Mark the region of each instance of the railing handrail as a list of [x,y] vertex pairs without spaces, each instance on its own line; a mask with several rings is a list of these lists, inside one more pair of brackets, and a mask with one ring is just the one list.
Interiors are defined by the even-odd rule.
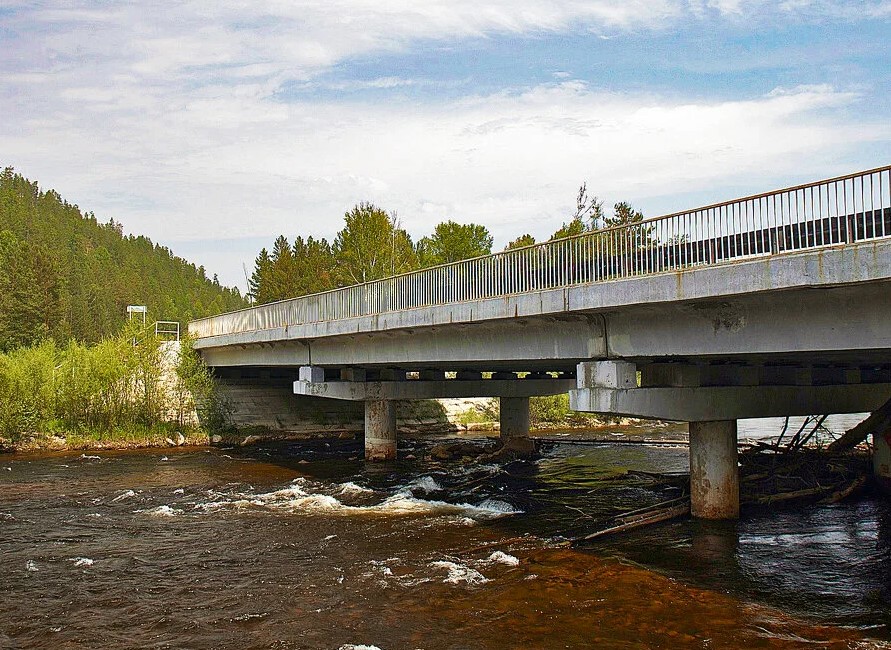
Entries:
[[[340,287],[317,293],[294,297],[194,320],[190,323],[198,325],[217,318],[252,312],[259,309],[269,309],[288,303],[295,303],[301,301],[318,301],[335,294],[347,295],[358,290],[377,286],[383,283],[395,283],[403,279],[441,272],[447,269],[463,266],[469,267],[474,263],[486,259],[494,259],[510,257],[521,257],[527,250],[552,248],[556,250],[561,246],[573,241],[602,236],[621,231],[643,230],[678,218],[699,215],[729,207],[806,190],[887,173],[891,185],[891,165],[865,170],[817,181],[759,193],[690,209],[657,216],[625,224],[615,225],[564,237],[457,261],[420,269],[344,287]],[[716,236],[713,231],[710,236]]]
[[[178,321],[158,320],[153,323],[154,334],[156,337],[163,334],[171,335],[175,335],[175,341],[180,341],[180,322]],[[175,326],[169,329],[164,329],[158,326]]]

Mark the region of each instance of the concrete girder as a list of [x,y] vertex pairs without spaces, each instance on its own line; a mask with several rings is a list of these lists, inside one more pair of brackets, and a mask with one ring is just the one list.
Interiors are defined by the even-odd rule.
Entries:
[[598,387],[570,390],[570,408],[578,411],[646,418],[693,422],[830,413],[850,413],[871,412],[883,404],[891,395],[891,383],[820,386],[770,386],[670,387],[618,389]]
[[522,369],[526,366],[546,364],[551,360],[599,358],[607,354],[600,320],[581,316],[566,316],[558,318],[519,319],[493,322],[457,324],[320,339],[310,342],[313,365],[397,366],[405,368],[461,368],[468,364],[486,364],[495,361]]
[[660,359],[786,361],[808,364],[863,361],[873,363],[891,363],[891,307],[887,283],[866,283],[846,287],[808,288],[685,303],[662,302],[593,314],[442,325],[337,336],[324,339],[216,347],[201,342],[201,354],[209,366],[297,366],[311,364],[332,367],[377,367],[514,370],[528,368],[562,369],[583,360],[602,359],[656,360]]
[[[742,322],[734,317],[733,304],[727,314],[721,312],[721,303],[749,295],[806,291],[815,288],[843,287],[847,290],[876,283],[886,285],[891,276],[891,239],[885,238],[862,243],[792,253],[624,279],[591,283],[565,288],[502,296],[466,302],[396,311],[320,322],[302,323],[265,329],[203,337],[195,341],[195,349],[206,350],[231,346],[313,340],[382,332],[489,322],[508,319],[537,319],[575,313],[614,313],[659,304],[713,304],[698,314],[705,320],[717,321],[718,331],[728,323],[731,330]],[[857,347],[867,345],[867,336],[850,342]],[[622,354],[623,341],[617,340],[616,354]],[[859,300],[853,292],[850,297],[853,308]],[[787,294],[781,300],[795,303]],[[577,358],[597,358],[593,354]],[[654,356],[663,356],[664,352],[658,351]]]
[[794,360],[804,359],[813,363],[840,358],[872,359],[879,355],[891,360],[891,302],[887,283],[865,283],[844,287],[805,288],[682,303],[661,302],[612,311],[604,315],[610,359],[653,359],[668,358]]
[[431,381],[417,380],[374,382],[316,382],[298,381],[294,382],[294,394],[355,401],[370,400],[415,400],[445,398],[484,397],[527,398],[533,396],[555,395],[567,392],[575,385],[575,379],[555,379],[523,379],[507,380],[485,379],[476,381],[448,380]]

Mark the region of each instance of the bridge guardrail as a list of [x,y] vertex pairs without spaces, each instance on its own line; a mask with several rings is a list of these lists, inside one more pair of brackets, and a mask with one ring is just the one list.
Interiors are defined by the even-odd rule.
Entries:
[[876,169],[729,201],[506,251],[317,294],[290,299],[193,321],[189,325],[189,332],[198,338],[333,320],[484,299],[731,262],[738,260],[891,236],[891,165]]

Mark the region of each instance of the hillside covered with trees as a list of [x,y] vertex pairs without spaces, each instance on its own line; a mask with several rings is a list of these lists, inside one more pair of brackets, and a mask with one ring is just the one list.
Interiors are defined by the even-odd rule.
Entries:
[[121,225],[111,220],[103,224],[91,213],[85,213],[52,190],[41,190],[37,184],[6,167],[0,176],[0,352],[49,338],[62,342],[71,339],[92,343],[119,332],[126,317],[126,306],[132,304],[147,305],[150,320],[187,320],[243,307],[247,304],[237,289],[220,286],[216,279],[207,279],[204,267],[197,267],[143,236],[124,236]]

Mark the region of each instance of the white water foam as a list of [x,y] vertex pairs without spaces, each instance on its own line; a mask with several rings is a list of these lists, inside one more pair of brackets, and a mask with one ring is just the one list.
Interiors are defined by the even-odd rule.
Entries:
[[360,486],[353,482],[346,482],[341,484],[338,493],[345,496],[355,496],[373,494],[374,490]]
[[417,515],[456,516],[475,519],[493,519],[521,512],[504,502],[490,499],[478,505],[463,503],[457,504],[417,498],[404,491],[389,497],[377,504],[358,506],[348,505],[329,494],[309,492],[299,485],[293,484],[287,488],[257,495],[236,494],[234,499],[224,499],[198,504],[194,507],[209,513],[227,509],[242,509],[257,507],[303,513],[350,516],[357,515],[402,516]]
[[26,563],[26,571],[31,572],[36,572],[39,570],[36,564],[33,560],[28,560]]
[[122,493],[116,497],[111,500],[112,502],[116,502],[136,496],[136,492],[132,490],[127,490]]
[[162,505],[155,508],[146,510],[141,510],[136,512],[147,514],[156,517],[173,517],[184,512],[182,510],[166,505]]
[[101,460],[101,457],[96,455],[89,455],[83,454],[79,457],[83,460]]
[[428,475],[418,478],[406,487],[410,490],[414,489],[419,490],[427,494],[437,491],[441,491],[444,488],[431,476]]
[[478,571],[465,565],[459,564],[449,561],[437,561],[430,563],[430,566],[437,569],[446,569],[449,573],[443,581],[444,583],[457,584],[463,582],[469,585],[479,585],[487,583],[489,580]]
[[373,645],[366,645],[362,644],[358,645],[354,644],[344,644],[337,650],[382,650],[378,647]]
[[74,567],[92,567],[94,563],[93,559],[82,557],[69,558],[74,562]]
[[518,566],[520,562],[518,558],[512,555],[499,551],[494,551],[485,561],[486,563],[493,564],[495,563],[504,564],[508,566]]
[[516,509],[506,502],[495,499],[487,499],[480,503],[478,507],[481,509],[495,513],[501,513],[506,515],[511,514],[520,514],[523,512]]

